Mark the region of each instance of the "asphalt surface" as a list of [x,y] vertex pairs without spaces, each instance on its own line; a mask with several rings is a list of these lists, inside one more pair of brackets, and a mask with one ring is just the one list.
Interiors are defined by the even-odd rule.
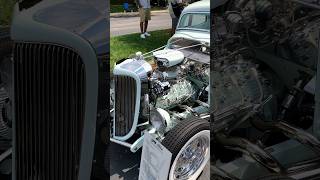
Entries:
[[[110,180],[138,180],[140,163],[141,150],[136,153],[131,153],[131,151],[127,148],[114,143],[111,143],[110,150]],[[210,178],[210,173],[209,162],[201,176],[197,179],[199,180],[209,180]]]
[[[111,36],[118,36],[127,34],[138,33],[140,32],[140,17],[135,16],[137,17],[111,17],[110,20],[110,30]],[[148,26],[148,31],[160,30],[165,29],[170,29],[171,27],[171,18],[168,12],[166,11],[163,11],[159,12],[151,12],[151,19]]]

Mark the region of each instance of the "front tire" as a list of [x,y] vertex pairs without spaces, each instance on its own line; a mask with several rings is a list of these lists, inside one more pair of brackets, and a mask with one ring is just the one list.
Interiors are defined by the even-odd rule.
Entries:
[[171,180],[188,179],[192,180],[197,178],[202,172],[206,164],[210,158],[210,126],[208,121],[203,119],[196,118],[188,120],[185,120],[181,122],[166,134],[165,138],[161,143],[172,153],[172,157],[168,179]]

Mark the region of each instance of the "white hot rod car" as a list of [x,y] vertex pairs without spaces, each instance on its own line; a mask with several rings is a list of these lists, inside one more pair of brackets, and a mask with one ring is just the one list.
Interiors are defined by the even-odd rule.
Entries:
[[210,1],[207,0],[194,3],[186,7],[181,14],[177,27],[175,35],[169,39],[167,45],[145,54],[139,52],[132,58],[122,60],[117,63],[113,71],[113,81],[111,95],[111,105],[113,108],[111,111],[111,141],[118,144],[128,147],[133,152],[138,151],[144,144],[145,133],[149,134],[160,142],[166,148],[172,153],[172,157],[168,174],[168,179],[196,179],[201,173],[205,166],[209,161],[210,154],[209,95],[210,53]]

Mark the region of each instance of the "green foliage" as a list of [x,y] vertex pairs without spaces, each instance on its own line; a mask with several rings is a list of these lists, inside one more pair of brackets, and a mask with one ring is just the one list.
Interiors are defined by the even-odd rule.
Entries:
[[[124,10],[123,5],[110,5],[110,12],[113,13],[119,13],[124,12]],[[129,4],[129,9],[133,11],[138,11],[138,8],[133,4]]]
[[[110,8],[110,12],[113,13],[119,13],[124,12],[123,5],[111,5]],[[163,10],[167,9],[166,7],[162,7],[154,6],[156,7],[152,7],[151,10],[152,11],[159,10]],[[130,4],[130,9],[132,9],[134,11],[138,11],[137,7],[134,6],[136,5]]]
[[124,11],[123,6],[124,5],[110,5],[110,12],[113,13],[123,12]]
[[14,0],[0,0],[0,25],[9,25],[11,21],[13,9],[15,2]]
[[140,51],[143,53],[153,50],[166,44],[168,40],[170,37],[170,30],[158,30],[160,31],[156,31],[150,32],[151,36],[152,37],[148,37],[145,39],[141,39],[139,33],[121,36],[113,37],[111,37],[110,42],[110,63],[111,69],[113,69],[114,63],[124,58],[128,58],[130,55],[134,55],[136,52]]

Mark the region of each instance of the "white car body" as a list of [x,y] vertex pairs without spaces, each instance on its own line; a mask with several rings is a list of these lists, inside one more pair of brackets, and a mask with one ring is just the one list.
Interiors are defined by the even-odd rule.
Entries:
[[208,26],[206,29],[197,28],[193,27],[183,27],[182,24],[182,20],[185,16],[192,15],[206,15],[210,17],[210,0],[202,0],[189,5],[182,12],[177,25],[176,32],[169,40],[168,43],[169,43],[174,39],[179,38],[183,38],[193,40],[195,40],[207,43],[210,45],[210,18],[209,18],[206,23],[209,23],[205,25]]

